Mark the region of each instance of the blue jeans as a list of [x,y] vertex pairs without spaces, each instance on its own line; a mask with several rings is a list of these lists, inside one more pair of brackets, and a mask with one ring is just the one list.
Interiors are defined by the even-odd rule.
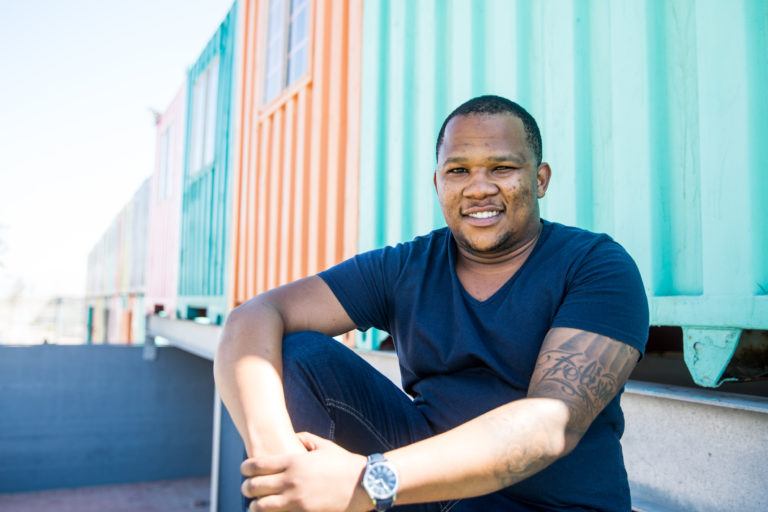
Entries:
[[[307,431],[331,440],[350,451],[365,455],[385,452],[434,435],[432,428],[410,398],[379,372],[351,350],[332,338],[316,332],[302,332],[288,335],[283,342],[283,367],[284,389],[288,411],[296,432]],[[406,512],[454,512],[529,511],[534,510],[512,502],[500,492],[481,497],[437,503],[399,506],[394,509]]]

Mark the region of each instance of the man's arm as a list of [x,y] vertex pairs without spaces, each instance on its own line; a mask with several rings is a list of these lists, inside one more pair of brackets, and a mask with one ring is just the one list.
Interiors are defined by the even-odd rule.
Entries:
[[333,336],[349,331],[356,327],[328,286],[318,276],[306,278],[259,295],[233,310],[227,319],[214,364],[214,372],[217,388],[245,444],[249,457],[258,454],[280,454],[306,451],[295,435],[286,408],[282,384],[282,340],[285,334],[306,330],[314,330]]
[[539,354],[527,397],[495,409],[443,434],[391,452],[386,455],[400,471],[401,485],[397,500],[400,504],[461,498],[486,494],[514,484],[536,473],[573,450],[593,420],[623,387],[639,357],[638,351],[626,344],[597,334],[569,328],[554,328],[547,334]]

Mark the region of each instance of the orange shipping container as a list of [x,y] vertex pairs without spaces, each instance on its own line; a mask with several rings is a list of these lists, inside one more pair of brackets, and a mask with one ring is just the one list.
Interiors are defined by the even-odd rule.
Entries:
[[361,60],[362,0],[337,1],[303,0],[245,0],[243,7],[243,19],[238,130],[234,197],[233,264],[231,279],[230,306],[236,306],[258,293],[319,271],[352,255],[356,251]]

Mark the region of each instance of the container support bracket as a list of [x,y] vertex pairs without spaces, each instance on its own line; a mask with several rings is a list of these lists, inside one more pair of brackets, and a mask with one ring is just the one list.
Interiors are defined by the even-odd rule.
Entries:
[[725,382],[738,379],[724,378],[722,377],[738,346],[742,330],[737,328],[683,327],[684,360],[695,383],[703,387],[714,388]]

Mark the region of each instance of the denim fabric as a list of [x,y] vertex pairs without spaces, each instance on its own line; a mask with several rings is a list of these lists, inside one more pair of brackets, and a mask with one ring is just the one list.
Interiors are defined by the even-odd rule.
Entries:
[[[369,364],[336,340],[316,332],[302,332],[287,336],[283,343],[283,373],[285,397],[295,432],[307,431],[332,440],[348,450],[365,455],[386,451],[418,441],[434,434],[429,424],[409,397]],[[508,497],[496,493],[483,497],[440,503],[397,506],[393,509],[405,512],[454,512],[527,511],[536,510],[510,501]]]

